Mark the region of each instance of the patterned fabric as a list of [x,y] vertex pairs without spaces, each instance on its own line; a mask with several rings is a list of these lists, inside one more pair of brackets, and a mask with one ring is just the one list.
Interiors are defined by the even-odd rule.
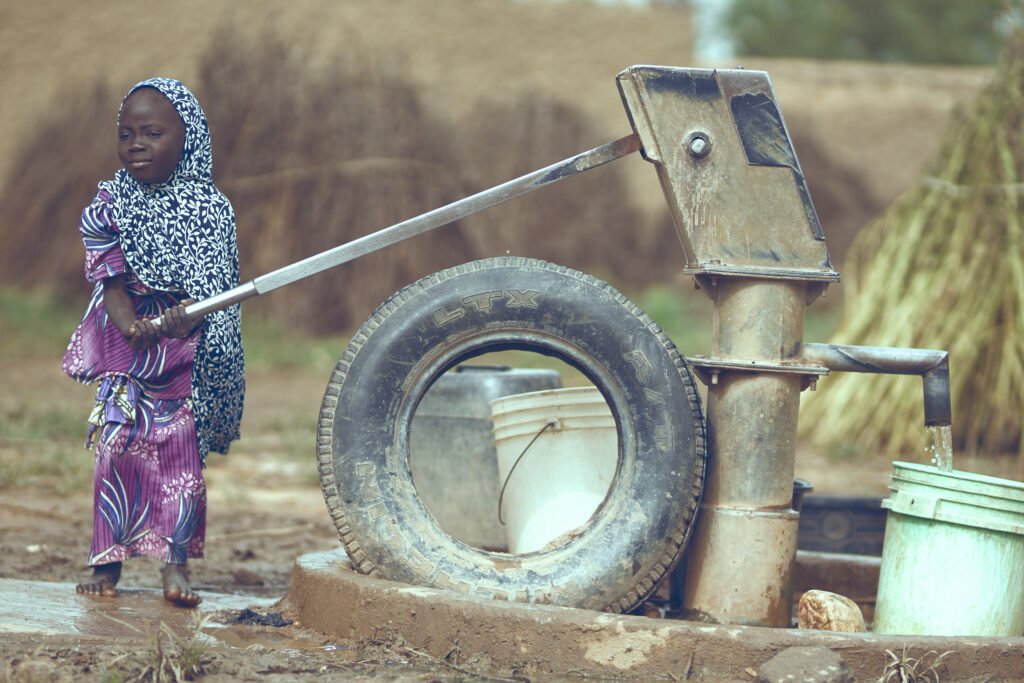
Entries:
[[[122,561],[135,556],[150,556],[169,563],[182,564],[188,559],[203,557],[205,542],[206,490],[197,448],[197,440],[190,398],[169,401],[150,400],[139,390],[124,394],[137,398],[133,412],[141,418],[128,425],[113,421],[104,424],[96,451],[94,482],[94,515],[93,538],[88,562],[90,566]],[[116,380],[106,379],[104,385],[120,382],[132,383],[121,375]]]
[[[201,333],[197,330],[184,339],[161,337],[155,346],[143,351],[136,351],[108,317],[104,304],[103,280],[118,275],[124,275],[126,288],[137,315],[152,317],[179,303],[184,294],[151,289],[129,268],[119,244],[117,227],[113,222],[111,196],[105,191],[101,191],[93,203],[83,211],[80,229],[86,247],[85,278],[95,286],[81,322],[74,331],[63,360],[63,369],[71,377],[83,383],[93,383],[115,375],[130,377],[150,398],[164,400],[187,398],[192,394],[192,369]],[[114,395],[115,403],[103,411],[112,415],[117,403]],[[111,397],[104,396],[100,402],[107,403]]]
[[[238,255],[234,214],[229,200],[212,183],[212,149],[206,117],[194,95],[182,84],[174,79],[156,78],[140,82],[127,95],[145,86],[157,89],[172,103],[185,125],[185,137],[182,155],[172,176],[162,186],[141,184],[122,168],[113,179],[98,184],[110,196],[112,220],[119,230],[119,243],[131,270],[152,290],[183,292],[199,301],[238,285]],[[238,438],[244,395],[244,363],[240,326],[240,312],[238,305],[205,316],[201,340],[196,350],[191,389],[202,459],[211,450],[227,453],[230,442]]]
[[81,231],[86,247],[85,276],[95,286],[83,320],[74,331],[62,363],[65,373],[84,383],[100,382],[96,402],[89,419],[90,427],[86,447],[96,440],[94,491],[94,526],[89,565],[98,565],[142,555],[176,563],[204,554],[206,497],[191,397],[193,360],[201,332],[197,330],[184,339],[162,338],[154,348],[136,352],[108,317],[103,301],[103,280],[122,273],[132,304],[138,315],[155,316],[178,303],[181,295],[148,288],[128,267],[119,243],[117,227],[113,222],[111,197],[103,190],[82,214]]
[[136,408],[141,393],[137,383],[130,381],[130,377],[122,375],[108,375],[103,381],[97,393],[97,400],[87,422],[91,425],[86,443],[86,448],[92,447],[96,431],[109,423],[113,429],[109,431],[112,437],[123,427],[131,428],[139,423],[145,424]]

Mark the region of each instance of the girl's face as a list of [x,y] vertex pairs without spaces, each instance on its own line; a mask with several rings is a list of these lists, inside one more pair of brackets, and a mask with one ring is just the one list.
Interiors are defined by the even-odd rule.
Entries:
[[158,91],[148,86],[137,90],[126,99],[122,107],[118,124],[118,139],[117,148],[118,156],[125,169],[140,183],[152,185],[165,183],[174,172],[182,153],[185,137],[184,124],[172,104]]

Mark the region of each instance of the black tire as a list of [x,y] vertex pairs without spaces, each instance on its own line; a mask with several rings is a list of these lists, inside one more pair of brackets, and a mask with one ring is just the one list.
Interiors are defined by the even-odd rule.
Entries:
[[[317,448],[321,483],[327,507],[357,571],[401,582],[447,588],[474,595],[619,612],[629,611],[645,600],[676,563],[689,538],[703,485],[705,438],[700,404],[687,363],[657,325],[611,286],[591,276],[542,261],[507,256],[473,262],[430,275],[392,295],[360,328],[339,360],[324,396],[319,420]],[[619,468],[603,504],[578,536],[554,549],[519,556],[487,551],[465,545],[442,530],[417,496],[409,466],[409,426],[417,405],[433,381],[451,367],[479,354],[506,349],[523,349],[558,357],[583,372],[602,392],[616,419],[619,445]],[[459,485],[458,473],[453,473],[453,486]]]

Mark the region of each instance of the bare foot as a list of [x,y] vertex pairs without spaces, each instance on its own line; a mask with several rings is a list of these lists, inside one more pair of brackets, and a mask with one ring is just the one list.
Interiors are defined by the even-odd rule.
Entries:
[[96,595],[107,597],[115,597],[119,594],[115,586],[119,580],[122,566],[120,562],[111,563],[95,566],[93,573],[93,581],[80,583],[76,587],[76,592],[80,594]]
[[161,570],[163,584],[164,598],[173,604],[184,607],[196,607],[203,600],[190,588],[188,572],[184,564],[172,564],[168,563]]

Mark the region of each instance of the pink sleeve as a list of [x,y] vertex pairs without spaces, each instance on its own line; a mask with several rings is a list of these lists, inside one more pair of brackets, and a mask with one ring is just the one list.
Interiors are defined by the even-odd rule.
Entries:
[[80,226],[80,230],[86,249],[84,273],[87,280],[94,283],[113,276],[127,272],[128,268],[118,238],[118,230],[113,216],[109,196],[105,191],[101,191],[94,201],[83,211]]

